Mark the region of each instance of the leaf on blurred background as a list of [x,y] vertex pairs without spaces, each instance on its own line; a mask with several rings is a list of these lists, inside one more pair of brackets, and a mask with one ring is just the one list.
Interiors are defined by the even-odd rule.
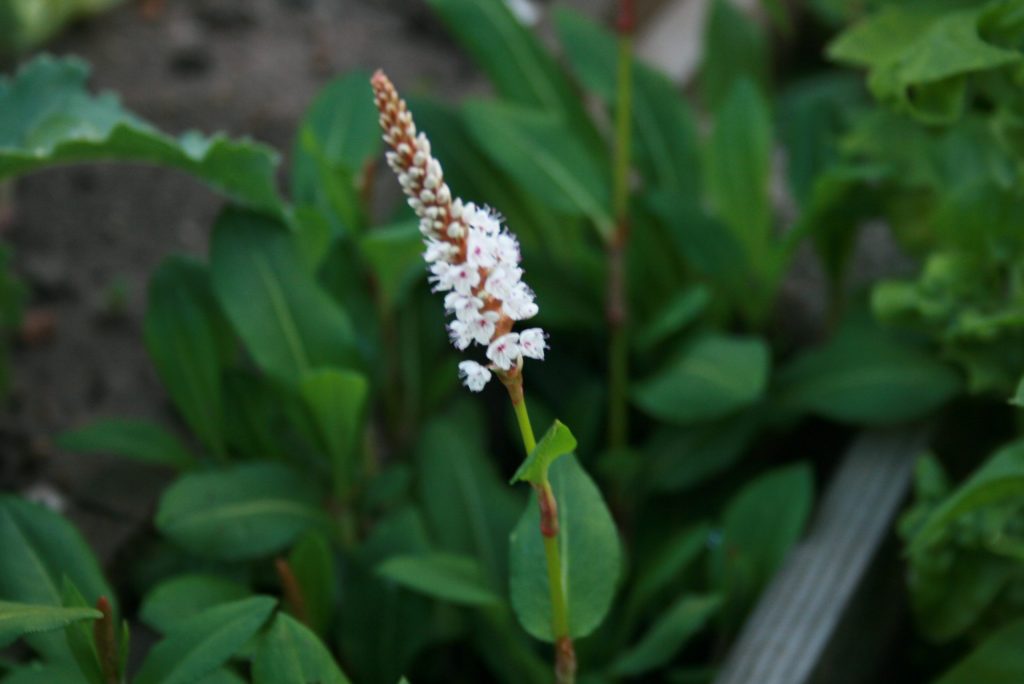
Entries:
[[188,469],[196,463],[195,458],[174,434],[157,424],[142,420],[120,419],[106,419],[95,421],[83,427],[60,434],[56,441],[58,447],[67,451],[87,453],[112,454],[149,463],[164,465],[177,469]]
[[361,231],[366,220],[361,197],[364,170],[377,154],[381,145],[378,116],[369,88],[370,74],[357,70],[336,79],[320,91],[299,126],[294,145],[291,180],[292,200],[296,205],[315,207],[318,212],[330,220],[335,234]]
[[510,484],[523,481],[538,485],[542,484],[547,478],[549,467],[558,457],[572,453],[576,449],[577,443],[576,439],[568,428],[562,423],[556,419],[510,480]]
[[[651,184],[676,196],[697,197],[700,183],[695,121],[693,114],[676,86],[662,73],[639,62],[634,62],[632,122],[635,141],[634,158],[640,170]],[[583,15],[566,8],[555,8],[554,13],[555,24],[564,50],[577,78],[604,101],[607,107],[614,107],[617,84],[617,39],[610,31]]]
[[12,79],[0,78],[0,179],[59,164],[109,160],[152,163],[176,168],[195,176],[239,204],[276,214],[283,212],[283,205],[276,188],[275,173],[279,155],[268,147],[251,141],[233,141],[220,134],[207,138],[193,131],[173,139],[122,108],[116,97],[108,93],[92,96],[85,87],[90,71],[85,63],[75,58],[59,59],[44,55],[30,62]]
[[283,464],[256,462],[217,470],[184,475],[163,493],[156,517],[156,525],[168,537],[189,551],[205,557],[227,560],[253,559],[279,551],[287,546],[304,531],[326,526],[326,517],[320,506],[321,494],[318,487],[305,477]]
[[777,266],[773,248],[773,210],[769,194],[772,148],[772,125],[769,111],[764,99],[749,80],[740,79],[733,85],[721,106],[706,150],[705,179],[709,202],[716,216],[724,222],[745,252],[748,265],[765,281]]
[[341,501],[348,501],[363,463],[363,432],[369,386],[365,376],[355,372],[328,368],[307,372],[301,379],[301,393],[313,418],[332,465],[334,491]]
[[758,401],[764,393],[770,368],[770,354],[766,343],[758,338],[733,337],[716,334],[708,334],[686,344],[667,365],[652,376],[634,386],[632,393],[634,402],[647,413],[667,422],[684,425],[720,418]]
[[483,436],[479,431],[484,419],[476,410],[467,408],[453,412],[428,424],[418,440],[417,451],[418,493],[434,536],[444,551],[472,556],[479,561],[493,588],[501,587],[507,576],[507,538],[515,523],[522,501],[498,476],[483,447]]
[[3,684],[53,684],[57,682],[64,684],[91,684],[83,676],[74,665],[66,663],[52,663],[42,664],[35,662],[16,669],[1,680]]
[[306,602],[306,610],[311,627],[320,635],[325,635],[335,615],[338,590],[336,562],[328,537],[320,531],[307,531],[298,541],[289,553],[288,562],[298,585]]
[[[91,684],[106,684],[106,680],[100,660],[95,637],[96,626],[93,622],[78,621],[70,624],[65,628],[65,634],[68,646],[81,673]],[[63,579],[62,592],[62,601],[65,608],[86,609],[93,609],[72,582],[65,575]],[[123,622],[123,629],[127,631],[127,624]],[[102,617],[102,613],[96,617]]]
[[998,3],[978,2],[964,4],[958,12],[946,3],[916,3],[887,5],[850,27],[828,46],[828,56],[835,61],[868,68],[868,85],[875,96],[927,123],[949,123],[959,118],[963,110],[967,89],[967,76],[1021,62],[1021,53],[990,42],[980,29],[988,10]]
[[733,3],[726,0],[713,0],[705,29],[705,45],[700,71],[700,83],[704,104],[713,111],[719,110],[729,97],[737,83],[744,81],[754,84],[761,93],[766,93],[771,57],[763,29],[753,18],[748,16]]
[[0,646],[8,645],[23,635],[61,629],[77,621],[98,619],[103,615],[96,609],[84,607],[68,607],[0,601]]
[[407,293],[420,279],[425,277],[426,269],[422,256],[423,250],[423,238],[417,221],[409,221],[385,226],[378,226],[366,232],[359,240],[359,250],[371,267],[383,303],[389,310],[401,303]]
[[1024,652],[1019,648],[1024,638],[1024,620],[1016,620],[989,634],[986,639],[969,654],[941,677],[934,684],[1015,684],[1024,680]]
[[328,649],[311,630],[285,613],[278,613],[267,631],[260,640],[253,663],[252,675],[254,684],[277,684],[287,682],[299,684],[349,684],[349,680],[340,669]]
[[774,574],[803,531],[813,503],[814,485],[811,469],[807,464],[796,464],[767,472],[747,484],[729,501],[722,518],[722,537],[710,557],[709,574],[713,587],[723,595],[727,603],[725,619],[734,626]]
[[503,600],[491,588],[478,562],[472,557],[447,553],[435,552],[423,554],[391,556],[377,567],[378,573],[408,589],[444,601],[466,606],[492,606],[500,604]]
[[725,472],[742,458],[756,439],[763,423],[762,411],[748,410],[713,421],[685,427],[662,426],[653,433],[646,449],[647,483],[657,491],[684,491],[695,487]]
[[[58,606],[63,604],[63,581],[65,576],[80,589],[88,605],[93,607],[100,596],[106,596],[116,611],[116,596],[104,578],[99,563],[81,535],[61,516],[45,508],[10,495],[0,495],[0,598],[9,601]],[[26,639],[32,647],[50,659],[71,658],[64,634],[40,634]]]
[[635,645],[629,648],[614,660],[611,670],[615,675],[629,677],[643,674],[668,663],[705,624],[721,605],[723,597],[713,594],[704,596],[684,596],[673,604],[652,626]]
[[218,669],[248,643],[267,621],[277,602],[273,598],[262,596],[256,596],[211,607],[179,624],[167,637],[150,650],[135,679],[135,684],[185,684],[196,681]]
[[577,95],[557,63],[534,34],[516,19],[504,0],[428,0],[430,4],[464,48],[487,74],[499,94],[510,102],[533,108],[560,118],[566,126],[580,135],[591,150],[601,149],[600,139],[587,116]]
[[305,268],[292,234],[283,225],[255,213],[229,208],[220,215],[215,226],[211,243],[210,264],[214,293],[255,362],[267,373],[284,383],[295,385],[306,371],[325,366],[353,367],[357,362],[353,328],[346,314],[327,294]]
[[[570,637],[579,638],[589,635],[601,624],[612,604],[621,571],[622,551],[617,529],[599,490],[572,455],[557,460],[550,468],[550,482],[558,505],[559,537],[564,589],[568,608]],[[531,498],[510,539],[510,595],[517,617],[525,630],[537,639],[553,641],[551,622],[552,614],[543,538],[540,529],[540,515],[535,496]]]
[[185,420],[212,453],[219,456],[224,454],[224,423],[221,372],[229,357],[227,349],[233,342],[233,336],[213,296],[209,272],[205,266],[186,257],[173,256],[164,260],[150,281],[149,300],[144,323],[144,332],[147,349],[165,387]]
[[590,219],[601,235],[609,235],[613,223],[610,211],[610,181],[606,170],[608,162],[591,153],[572,128],[563,121],[549,114],[499,102],[477,100],[463,106],[465,120],[477,143],[497,166],[502,168],[528,192],[554,209]]
[[773,406],[783,416],[808,412],[841,422],[872,425],[901,423],[923,417],[943,405],[961,390],[962,384],[956,372],[916,346],[900,341],[869,323],[851,319],[822,347],[805,351],[778,372]]
[[910,542],[909,549],[912,553],[922,550],[946,532],[954,521],[982,508],[1018,499],[1024,492],[1024,441],[1015,441],[999,450],[961,486],[938,506],[921,526]]
[[145,596],[139,609],[139,617],[148,626],[162,634],[170,634],[183,622],[211,607],[240,600],[250,596],[252,592],[246,587],[236,582],[217,575],[205,574],[187,574],[173,577],[162,582],[151,589]]

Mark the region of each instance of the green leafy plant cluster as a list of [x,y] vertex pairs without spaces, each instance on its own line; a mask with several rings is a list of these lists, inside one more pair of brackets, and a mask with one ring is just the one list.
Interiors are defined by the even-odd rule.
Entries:
[[[536,642],[556,639],[541,510],[519,482],[550,487],[558,504],[559,548],[567,624],[583,674],[604,680],[668,677],[709,682],[723,650],[803,530],[815,500],[814,453],[766,453],[765,444],[796,444],[809,423],[856,427],[901,424],[935,414],[967,386],[971,391],[1007,391],[1019,378],[1013,324],[1016,172],[1012,143],[1017,16],[1012,2],[883,4],[846,30],[828,49],[834,59],[868,69],[869,96],[848,70],[772,83],[770,34],[723,0],[711,4],[696,107],[661,73],[631,58],[624,37],[566,9],[553,13],[560,48],[553,54],[497,0],[430,0],[432,8],[493,84],[495,96],[456,103],[416,96],[408,103],[456,194],[497,208],[517,234],[553,348],[543,366],[529,368],[532,421],[552,427],[523,461],[495,435],[516,435],[511,416],[453,396],[457,374],[440,309],[427,291],[418,223],[406,206],[379,216],[381,138],[367,73],[344,74],[321,91],[296,131],[286,195],[274,183],[278,154],[261,144],[193,133],[171,138],[122,108],[114,96],[89,94],[82,62],[41,57],[0,83],[0,179],[55,165],[103,160],[159,164],[192,174],[229,200],[212,227],[206,258],[168,256],[151,279],[143,340],[187,436],[133,418],[111,417],[59,436],[66,451],[111,453],[165,467],[176,473],[154,512],[157,537],[143,551],[129,592],[140,622],[162,638],[141,660],[135,682],[345,682],[392,683],[408,672],[422,681],[550,682],[550,667]],[[6,684],[40,681],[122,682],[130,646],[116,597],[82,539],[57,515],[8,495],[0,503],[0,644],[23,636],[37,661],[0,661]],[[922,503],[907,519],[912,569],[933,597],[963,583],[938,561],[987,541],[949,545],[948,530],[979,530],[969,500],[996,511],[991,529],[1008,530],[1017,511],[1011,498],[950,494],[934,464],[923,469]],[[845,295],[852,248],[864,220],[884,216],[902,242],[926,257],[920,279],[875,287],[871,312]],[[800,246],[810,243],[825,269],[833,327],[820,343],[795,349],[776,328],[778,296]],[[931,605],[921,592],[916,604],[957,614],[953,637],[974,625],[960,609]],[[829,2],[817,2],[823,17],[846,20]],[[922,323],[917,329],[880,325],[876,319]],[[785,9],[774,4],[773,22],[791,25]],[[992,592],[1015,586],[1010,572]]]

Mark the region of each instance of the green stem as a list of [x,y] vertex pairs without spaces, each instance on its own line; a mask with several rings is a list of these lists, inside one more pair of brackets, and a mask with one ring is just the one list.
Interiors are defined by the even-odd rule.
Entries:
[[613,208],[617,225],[608,243],[608,282],[607,319],[610,331],[609,361],[609,444],[614,449],[624,448],[628,442],[628,389],[629,369],[627,328],[628,314],[628,283],[625,254],[629,235],[629,181],[632,137],[633,11],[632,0],[622,0],[620,8],[617,87],[613,180]]
[[[541,517],[541,533],[543,537],[547,572],[552,608],[552,628],[555,639],[555,671],[558,684],[571,684],[575,683],[576,667],[575,653],[569,631],[568,608],[563,582],[558,531],[557,504],[553,490],[545,472],[542,482],[534,487],[537,494]],[[522,379],[520,374],[508,386],[523,443],[527,456],[536,449],[536,442],[522,390]]]

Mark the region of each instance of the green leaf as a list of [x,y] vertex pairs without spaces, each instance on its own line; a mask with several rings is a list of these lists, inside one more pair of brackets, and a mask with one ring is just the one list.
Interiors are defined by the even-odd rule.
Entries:
[[208,472],[185,475],[167,489],[161,499],[156,518],[156,526],[172,540],[193,553],[207,557],[225,560],[242,560],[262,557],[286,548],[305,530],[326,526],[326,517],[320,506],[320,492],[314,484],[288,467],[275,463],[251,463]]
[[568,124],[548,114],[498,102],[474,101],[466,104],[463,109],[465,120],[477,143],[498,167],[503,169],[530,194],[553,209],[591,220],[601,235],[610,235],[613,225],[610,209],[611,194],[606,161],[593,155]]
[[477,558],[493,587],[500,587],[507,576],[507,546],[504,541],[515,524],[521,501],[500,479],[491,460],[485,453],[480,428],[484,420],[482,414],[468,410],[449,414],[428,424],[420,437],[417,447],[417,490],[432,532],[442,550]]
[[772,144],[770,115],[765,101],[750,82],[744,79],[737,82],[720,108],[708,146],[705,178],[709,202],[716,215],[723,221],[742,247],[749,265],[758,270],[758,277],[768,278],[775,267],[773,248],[773,215],[769,192]]
[[50,631],[63,628],[77,621],[102,618],[100,611],[84,607],[68,607],[0,601],[0,644],[9,644],[18,638],[27,634]]
[[1024,441],[1016,441],[999,450],[960,487],[933,510],[912,539],[909,548],[910,553],[920,552],[947,532],[955,520],[982,508],[1017,499],[1024,493]]
[[723,515],[721,542],[712,555],[710,566],[713,586],[727,599],[729,618],[733,620],[744,614],[747,608],[781,564],[789,550],[801,535],[811,510],[814,489],[811,469],[805,464],[798,464],[773,470],[753,480],[730,500]]
[[808,412],[845,423],[878,425],[905,422],[922,417],[935,410],[958,393],[962,383],[953,370],[916,347],[900,342],[881,331],[852,321],[843,327],[836,336],[822,347],[804,352],[779,372],[774,405],[781,413],[792,415]]
[[54,37],[62,27],[75,20],[105,11],[121,3],[124,0],[12,0],[0,8],[0,56],[11,57],[24,53]]
[[313,418],[332,465],[334,491],[341,501],[347,501],[357,483],[357,478],[363,467],[362,450],[364,419],[369,388],[366,378],[359,373],[334,369],[320,369],[305,373],[301,382],[301,393]]
[[173,577],[160,583],[146,594],[139,609],[139,617],[144,623],[158,632],[168,634],[174,631],[184,621],[215,605],[232,602],[251,596],[249,588],[235,582],[216,575],[198,574],[188,574]]
[[[84,594],[87,605],[95,605],[100,596],[106,596],[112,605],[116,605],[115,595],[103,576],[98,562],[82,537],[65,519],[49,510],[10,495],[0,495],[0,576],[0,598],[16,602],[60,606],[63,602],[63,580],[66,576]],[[51,659],[71,658],[64,634],[41,634],[27,639],[33,648]]]
[[297,205],[315,207],[318,212],[331,220],[335,234],[359,231],[365,222],[360,193],[364,170],[380,148],[380,136],[377,111],[369,94],[370,73],[357,70],[335,80],[321,90],[300,124],[294,145],[291,184],[293,200]]
[[[430,4],[467,51],[487,74],[498,92],[505,100],[555,114],[578,129],[583,127],[592,128],[572,87],[554,59],[533,34],[515,18],[503,0],[428,0]],[[593,143],[597,143],[596,132],[586,131]]]
[[568,428],[556,419],[551,426],[533,450],[527,457],[510,480],[510,484],[523,481],[538,485],[546,481],[549,467],[560,456],[572,453],[576,449],[577,443],[576,439]]
[[[558,460],[551,467],[550,480],[558,506],[561,575],[567,600],[570,637],[577,638],[587,636],[599,626],[610,608],[621,571],[622,553],[617,529],[597,487],[572,455]],[[541,640],[553,641],[551,622],[552,612],[543,539],[540,530],[540,515],[536,500],[532,498],[510,538],[510,592],[512,605],[521,624],[528,633]]]
[[226,340],[234,340],[211,292],[209,272],[204,265],[183,257],[170,257],[163,262],[150,282],[149,301],[144,324],[146,346],[165,386],[187,423],[214,454],[224,454],[224,415],[221,374],[227,353],[219,353]]
[[985,640],[963,659],[934,683],[937,684],[1016,684],[1024,679],[1024,655],[1019,647],[1024,637],[1024,620],[1016,620],[991,633]]
[[33,663],[14,671],[1,680],[2,684],[53,684],[57,682],[61,684],[88,684],[88,680],[84,679],[81,673],[72,665],[64,663],[50,664]]
[[700,71],[700,84],[704,103],[713,111],[718,110],[728,99],[735,85],[743,79],[757,85],[760,92],[765,92],[771,59],[764,33],[756,21],[745,16],[744,12],[727,0],[713,0],[705,29],[705,46]]
[[478,562],[470,557],[448,553],[435,552],[423,554],[392,556],[376,567],[378,573],[406,588],[445,601],[466,606],[492,606],[501,604],[501,599],[491,588]]
[[276,189],[275,176],[278,155],[268,147],[249,141],[232,141],[220,134],[208,138],[190,131],[175,140],[122,108],[112,94],[90,95],[86,89],[89,70],[85,63],[75,58],[59,59],[43,55],[24,66],[13,79],[0,78],[0,179],[59,164],[109,160],[150,163],[176,168],[195,176],[239,204],[274,213],[282,213],[283,205]]
[[667,537],[659,547],[657,552],[640,565],[635,566],[635,578],[630,583],[631,589],[624,607],[623,621],[627,634],[631,629],[635,620],[651,607],[664,605],[658,600],[671,591],[673,585],[683,579],[685,571],[694,563],[708,544],[710,530],[706,524],[700,524]]
[[[82,676],[92,684],[106,684],[97,648],[95,636],[95,625],[91,622],[80,621],[68,625],[65,631],[67,643]],[[63,579],[63,603],[66,608],[85,609],[90,610],[94,607],[88,605],[85,599],[66,575]]]
[[69,451],[87,453],[107,453],[179,469],[187,469],[195,464],[195,459],[177,437],[159,425],[141,420],[119,419],[97,420],[84,427],[63,433],[55,440],[59,448]]
[[664,665],[683,647],[692,636],[698,632],[720,607],[722,600],[720,596],[714,594],[703,596],[685,596],[672,605],[668,610],[650,629],[637,644],[627,650],[614,661],[611,670],[616,676],[637,676]]
[[766,386],[770,363],[769,349],[763,340],[756,338],[730,337],[712,334],[700,338],[682,350],[664,369],[638,384],[633,390],[633,399],[646,413],[668,422],[684,425],[720,418],[754,403],[762,397]]
[[239,651],[260,629],[267,621],[276,604],[275,600],[269,597],[257,596],[212,607],[186,620],[149,652],[135,680],[135,684],[186,684],[215,671]]
[[349,680],[339,668],[329,651],[315,634],[303,625],[284,613],[278,613],[267,632],[262,638],[253,663],[253,684],[349,684]]
[[994,3],[931,3],[889,4],[852,26],[830,45],[827,51],[830,59],[869,68],[868,84],[875,96],[927,123],[950,123],[961,115],[966,97],[968,76],[1018,63],[1022,60],[1019,52],[995,44],[981,31],[981,22]]
[[291,550],[288,559],[289,565],[305,600],[305,606],[311,625],[318,634],[326,635],[335,612],[338,590],[336,563],[329,541],[323,533],[311,531],[304,534]]
[[647,481],[652,488],[658,491],[682,491],[691,489],[724,472],[741,460],[757,436],[762,424],[762,411],[749,410],[714,421],[681,428],[667,426],[658,429],[653,435],[645,451],[647,456]]
[[424,277],[425,270],[422,258],[423,246],[423,239],[416,221],[409,221],[386,226],[376,227],[362,236],[359,242],[360,250],[371,266],[385,304],[389,309],[400,303],[408,291],[419,279]]
[[214,291],[219,302],[252,356],[261,369],[285,384],[295,384],[306,371],[327,366],[353,367],[357,361],[352,325],[346,315],[320,286],[306,269],[291,233],[281,224],[256,214],[229,207],[217,220],[212,238],[210,259]]

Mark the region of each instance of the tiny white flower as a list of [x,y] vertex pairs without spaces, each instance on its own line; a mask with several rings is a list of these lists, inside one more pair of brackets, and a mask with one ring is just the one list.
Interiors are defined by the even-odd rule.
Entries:
[[450,322],[448,326],[449,335],[451,342],[456,349],[462,351],[469,347],[474,338],[474,331],[472,323],[456,319]]
[[503,300],[509,297],[512,293],[517,283],[521,280],[522,270],[516,267],[504,266],[497,266],[490,273],[486,282],[485,289],[492,295]]
[[533,328],[522,331],[519,335],[519,346],[523,355],[532,358],[539,360],[544,360],[544,356],[547,346],[546,335],[542,329],[538,328]]
[[488,347],[486,354],[488,358],[497,366],[503,370],[509,370],[521,356],[519,345],[519,335],[513,332],[502,336],[493,341]]
[[442,261],[447,262],[454,254],[458,249],[449,243],[439,240],[429,239],[426,244],[426,249],[423,256],[426,262],[431,263]]
[[453,265],[451,278],[455,291],[459,293],[467,296],[471,294],[473,289],[480,283],[480,274],[478,269],[466,263]]
[[478,316],[479,311],[483,305],[483,301],[477,297],[464,295],[457,292],[450,292],[445,296],[444,305],[447,312],[454,313],[459,320],[466,321],[470,321]]
[[496,245],[493,237],[488,235],[478,228],[474,227],[470,229],[467,238],[467,253],[466,251],[467,262],[480,268],[488,269],[492,267],[496,264],[495,253],[494,255]]
[[467,360],[459,363],[459,374],[465,386],[473,392],[480,392],[493,376],[487,368],[476,362]]
[[494,244],[495,246],[494,252],[496,260],[500,263],[510,266],[514,266],[519,263],[521,256],[519,244],[516,238],[507,232],[502,232],[495,236]]
[[481,345],[488,345],[494,335],[496,324],[501,316],[495,311],[485,311],[475,316],[469,323],[473,331],[475,341]]
[[430,268],[431,275],[428,280],[433,283],[433,291],[438,292],[445,292],[454,288],[456,275],[459,266],[442,261],[435,261]]

